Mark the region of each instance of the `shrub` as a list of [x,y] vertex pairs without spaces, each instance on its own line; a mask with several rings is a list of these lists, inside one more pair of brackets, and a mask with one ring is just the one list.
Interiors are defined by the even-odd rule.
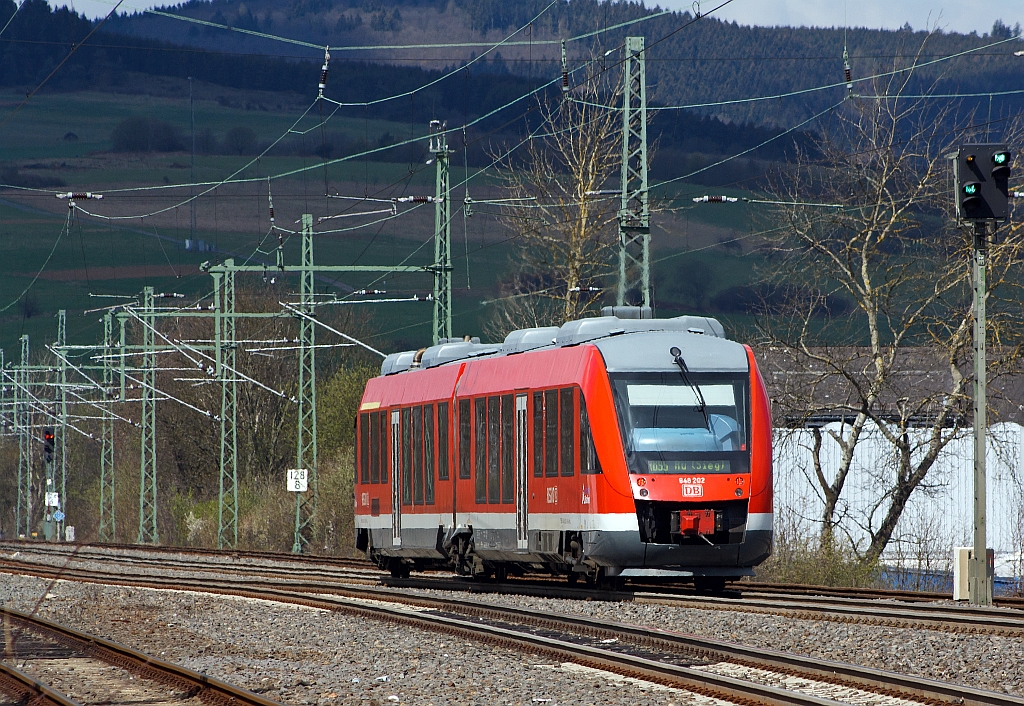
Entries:
[[149,152],[153,151],[164,152],[178,151],[185,148],[176,127],[166,122],[146,116],[132,116],[120,122],[115,128],[111,135],[112,151],[119,152]]
[[241,155],[253,153],[256,143],[256,133],[249,127],[240,126],[231,129],[226,135],[224,141],[224,148],[228,153]]

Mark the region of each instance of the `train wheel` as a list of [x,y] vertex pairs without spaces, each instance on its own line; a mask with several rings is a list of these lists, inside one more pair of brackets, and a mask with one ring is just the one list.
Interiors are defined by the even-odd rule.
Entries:
[[567,577],[568,585],[576,585],[579,577],[579,573],[571,571],[570,572]]
[[508,575],[508,567],[504,565],[498,565],[494,570],[494,577],[496,582],[501,583],[507,581]]
[[410,568],[401,561],[393,561],[389,563],[389,569],[391,577],[404,579],[410,577]]

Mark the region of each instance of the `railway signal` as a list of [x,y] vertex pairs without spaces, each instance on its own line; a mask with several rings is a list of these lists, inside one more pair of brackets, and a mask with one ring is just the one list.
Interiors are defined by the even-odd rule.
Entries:
[[55,431],[53,427],[45,427],[43,431],[43,441],[44,459],[47,464],[52,463],[55,445]]
[[1011,170],[1012,156],[1004,143],[965,144],[952,156],[954,169],[956,222],[958,226],[969,224],[973,231],[974,339],[974,526],[973,549],[969,566],[969,600],[974,605],[992,605],[993,575],[987,559],[987,536],[986,439],[987,419],[986,306],[987,247],[990,234],[1008,220],[1008,182]]
[[989,221],[1006,222],[1008,215],[1008,181],[1011,170],[1012,155],[1004,144],[987,144],[965,145],[954,155],[954,168],[956,188],[955,204],[958,225],[966,222]]

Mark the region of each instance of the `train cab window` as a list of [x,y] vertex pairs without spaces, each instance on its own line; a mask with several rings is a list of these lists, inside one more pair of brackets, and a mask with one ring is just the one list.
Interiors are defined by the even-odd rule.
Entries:
[[401,412],[401,424],[400,428],[401,438],[401,457],[400,472],[402,499],[402,504],[408,505],[412,504],[412,408],[403,408]]
[[486,503],[487,499],[486,487],[487,483],[486,471],[487,461],[487,398],[478,398],[474,401],[475,423],[475,498],[477,503]]
[[544,436],[543,393],[536,391],[533,395],[533,471],[535,477],[543,477],[544,441]]
[[440,403],[437,408],[437,476],[439,480],[448,480],[449,476],[449,428],[448,403]]
[[514,501],[514,434],[515,416],[513,395],[504,395],[501,399],[501,459],[501,502],[508,505]]
[[375,412],[368,415],[367,441],[364,445],[365,450],[364,454],[368,457],[369,473],[369,483],[376,484],[380,482],[380,468],[379,425],[379,413]]
[[602,473],[595,449],[585,401],[581,392],[579,399],[580,415],[580,441],[579,445],[580,453],[580,468],[581,474],[598,474]]
[[387,428],[389,413],[386,411],[381,411],[378,416],[378,435],[379,447],[378,460],[381,483],[388,483],[388,468],[389,464],[388,447],[388,433]]
[[549,390],[544,392],[545,446],[545,477],[556,477],[558,473],[558,390]]
[[472,441],[472,423],[471,400],[465,399],[459,401],[458,417],[459,431],[459,479],[471,479]]
[[359,420],[360,436],[359,454],[360,476],[360,482],[367,485],[370,481],[369,462],[369,455],[370,451],[369,444],[370,414],[362,413]]
[[560,391],[560,448],[561,452],[560,467],[562,476],[573,476],[575,471],[575,406],[574,402],[575,394],[574,388],[565,388]]
[[424,498],[426,504],[434,504],[434,470],[435,448],[434,405],[425,405],[423,409],[424,456],[423,468],[424,472]]
[[412,432],[411,436],[412,446],[412,457],[413,503],[421,506],[424,502],[424,477],[423,408],[418,406],[411,409],[412,421]]
[[500,503],[500,448],[501,432],[500,397],[494,396],[488,398],[487,441],[487,503]]

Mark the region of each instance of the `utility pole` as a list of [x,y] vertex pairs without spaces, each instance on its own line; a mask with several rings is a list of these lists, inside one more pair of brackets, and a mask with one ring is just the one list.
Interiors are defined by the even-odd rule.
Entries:
[[642,306],[651,306],[650,285],[650,231],[648,189],[647,118],[645,46],[643,37],[626,37],[623,95],[623,120],[620,211],[618,215],[619,245],[619,273],[616,304],[621,307],[634,292],[640,294]]
[[302,214],[302,270],[300,274],[300,299],[299,310],[307,316],[300,317],[299,379],[298,400],[297,469],[307,469],[308,491],[295,493],[295,520],[293,553],[303,553],[310,543],[309,528],[315,518],[318,498],[317,460],[317,433],[315,359],[315,322],[308,317],[316,317],[313,304],[314,294],[313,219],[311,214]]
[[57,540],[61,542],[64,537],[64,528],[67,515],[67,505],[66,484],[67,476],[66,437],[68,416],[67,399],[67,364],[65,347],[67,343],[66,338],[66,310],[58,310],[58,328],[57,339],[55,348],[59,352],[58,361],[58,404],[56,429],[57,433],[56,453],[59,459],[59,503],[55,510]]
[[443,123],[434,119],[430,124],[430,150],[434,155],[436,166],[435,215],[435,256],[432,268],[434,276],[434,287],[433,291],[434,305],[432,337],[433,344],[438,344],[441,339],[447,339],[452,337],[451,237],[451,221],[449,167],[449,152]]
[[[154,297],[154,287],[146,286],[143,293],[142,320],[142,387],[141,391],[142,407],[140,423],[141,429],[139,518],[137,544],[159,544],[159,537],[157,527],[157,466],[156,443],[156,375]],[[124,368],[124,359],[122,355],[122,372]]]
[[213,273],[215,285],[215,333],[217,373],[221,381],[221,428],[218,521],[218,549],[237,547],[238,533],[237,521],[238,517],[237,436],[237,379],[236,375],[237,359],[235,303],[235,276],[233,259],[227,259],[223,273]]
[[[114,456],[114,419],[111,408],[113,401],[113,365],[111,356],[114,349],[113,334],[113,316],[108,311],[103,318],[103,345],[102,384],[103,392],[100,464],[101,462],[99,524],[99,539],[103,542],[116,542]],[[121,352],[123,362],[123,346]]]
[[16,517],[16,534],[26,538],[31,537],[32,495],[31,418],[29,376],[28,370],[29,360],[29,337],[26,333],[20,338],[21,348],[20,367],[14,372],[15,390],[15,420],[19,441],[18,495]]
[[195,173],[195,122],[193,92],[193,77],[188,76],[189,89],[191,124],[191,164],[190,187],[190,236],[191,242],[195,243],[196,233],[196,208],[195,185],[196,180]]

